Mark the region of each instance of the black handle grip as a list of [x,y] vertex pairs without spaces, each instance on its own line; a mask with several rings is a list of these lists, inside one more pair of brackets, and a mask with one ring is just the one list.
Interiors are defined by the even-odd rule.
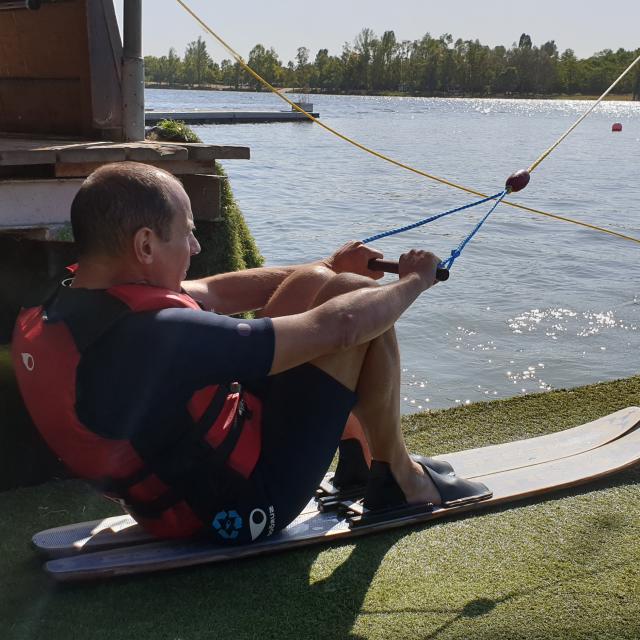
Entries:
[[[381,271],[398,274],[399,265],[397,261],[381,259],[371,259],[368,264],[368,269],[375,271]],[[450,273],[448,269],[438,268],[436,271],[436,281],[444,281],[448,280]]]

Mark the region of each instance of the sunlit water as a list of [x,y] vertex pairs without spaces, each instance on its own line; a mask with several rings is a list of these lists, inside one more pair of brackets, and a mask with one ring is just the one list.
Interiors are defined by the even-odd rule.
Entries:
[[[640,339],[640,245],[501,205],[455,263],[450,280],[425,293],[397,324],[402,356],[402,409],[405,413],[568,387],[637,374]],[[365,154],[308,122],[271,124],[195,126],[204,142],[250,146],[252,159],[225,162],[236,197],[261,250],[269,264],[293,264],[326,255],[345,240],[365,237],[468,202],[473,196],[440,185]],[[320,112],[322,121],[364,144],[411,165],[487,193],[499,192],[508,174],[530,165],[589,105],[579,101],[496,100],[313,96],[314,108]],[[640,103],[611,102],[599,106],[534,173],[529,188],[511,199],[534,207],[640,237],[639,187]],[[476,208],[412,231],[377,242],[375,246],[392,259],[411,247],[427,248],[444,257],[462,240],[485,211]],[[275,109],[288,108],[274,96],[263,94],[149,90],[146,104],[152,108]],[[622,122],[623,133],[611,133],[612,122]]]

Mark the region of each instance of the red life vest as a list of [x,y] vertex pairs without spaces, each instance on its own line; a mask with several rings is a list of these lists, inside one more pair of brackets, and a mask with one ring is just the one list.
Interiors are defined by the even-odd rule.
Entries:
[[[101,336],[100,331],[89,344],[79,347],[65,322],[47,322],[45,304],[21,310],[17,320],[12,341],[12,354],[20,390],[33,421],[49,446],[74,474],[88,480],[121,501],[143,527],[155,535],[163,537],[181,537],[191,535],[210,526],[206,510],[196,508],[184,490],[170,485],[151,469],[128,440],[108,439],[93,432],[89,425],[82,424],[76,413],[76,374],[83,350]],[[218,465],[215,471],[224,487],[247,481],[257,462],[261,448],[261,402],[252,395],[234,388],[212,385],[195,392],[187,404],[199,450],[205,449],[208,455],[198,456],[201,462],[179,461],[188,464]],[[151,286],[131,284],[112,287],[103,293],[122,302],[125,313],[159,310],[172,307],[201,308],[190,296]],[[205,470],[211,478],[212,468]]]

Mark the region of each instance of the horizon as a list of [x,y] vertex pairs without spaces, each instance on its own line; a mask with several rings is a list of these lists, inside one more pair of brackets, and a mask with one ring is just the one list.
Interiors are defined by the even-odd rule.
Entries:
[[[247,60],[250,49],[260,42],[268,49],[273,47],[283,64],[295,59],[298,47],[308,47],[311,62],[319,49],[327,48],[330,55],[340,55],[344,43],[351,44],[363,28],[370,28],[380,37],[386,30],[393,30],[398,41],[421,39],[427,32],[434,38],[449,32],[454,39],[475,40],[492,48],[501,45],[508,48],[517,42],[522,33],[528,33],[536,47],[554,39],[560,53],[571,48],[578,58],[587,58],[606,49],[617,50],[621,48],[632,51],[640,48],[637,27],[640,22],[640,3],[629,0],[615,0],[584,10],[585,3],[571,0],[561,4],[554,0],[541,0],[534,6],[518,6],[517,13],[510,10],[514,5],[500,0],[486,0],[481,4],[463,0],[461,9],[452,13],[442,6],[418,0],[403,0],[391,9],[381,0],[352,0],[349,11],[337,0],[325,0],[322,11],[309,11],[308,6],[289,0],[275,0],[269,4],[248,0],[232,7],[226,6],[224,15],[218,20],[210,2],[204,0],[189,0],[188,6]],[[208,52],[216,62],[231,58],[230,54],[220,45],[173,0],[156,0],[143,3],[143,39],[144,55],[163,56],[173,47],[181,58],[188,44],[202,36],[207,45]],[[118,21],[121,26],[122,0],[114,0]],[[168,42],[166,24],[169,19],[174,37]],[[333,18],[339,14],[339,25]],[[401,16],[397,9],[405,9]]]

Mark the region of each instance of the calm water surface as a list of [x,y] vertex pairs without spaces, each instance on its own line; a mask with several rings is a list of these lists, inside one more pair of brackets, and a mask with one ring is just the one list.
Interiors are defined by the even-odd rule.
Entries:
[[[426,292],[397,324],[403,367],[402,410],[406,413],[579,385],[637,374],[640,362],[640,245],[501,205],[457,260],[449,281]],[[194,126],[204,142],[250,146],[252,160],[225,162],[237,200],[268,264],[290,264],[325,256],[347,239],[365,237],[468,202],[472,197],[372,158],[310,123],[276,123],[272,124]],[[408,164],[490,194],[499,191],[510,172],[529,166],[589,105],[579,101],[498,100],[315,96],[311,97],[324,122],[362,143]],[[640,237],[640,103],[609,102],[597,108],[535,172],[527,189],[511,198],[523,204]],[[390,259],[411,248],[427,248],[444,257],[467,235],[485,211],[479,207],[374,244]],[[147,105],[152,108],[275,109],[287,108],[277,97],[267,94],[147,90]],[[622,122],[623,133],[612,134],[611,123]]]

